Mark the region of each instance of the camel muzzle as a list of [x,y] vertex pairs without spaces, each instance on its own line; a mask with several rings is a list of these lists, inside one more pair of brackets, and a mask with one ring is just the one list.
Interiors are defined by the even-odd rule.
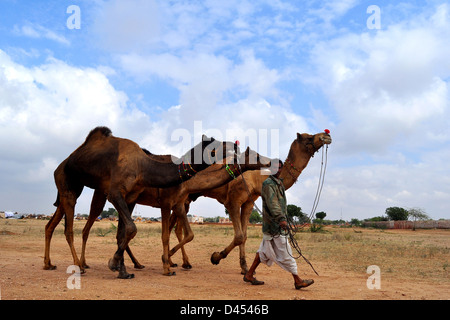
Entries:
[[320,137],[320,140],[325,144],[331,144],[332,142],[332,141],[331,137]]

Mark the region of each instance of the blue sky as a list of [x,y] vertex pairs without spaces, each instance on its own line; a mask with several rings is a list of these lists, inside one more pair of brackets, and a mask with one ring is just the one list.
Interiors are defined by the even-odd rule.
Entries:
[[[450,197],[449,156],[450,5],[445,1],[212,1],[156,1],[151,0],[107,1],[24,1],[2,0],[0,7],[0,210],[25,212],[52,213],[56,189],[53,182],[53,171],[84,139],[90,129],[98,125],[108,125],[115,135],[132,139],[153,152],[179,155],[187,150],[173,138],[180,128],[192,133],[192,145],[199,141],[201,133],[215,133],[216,138],[245,141],[259,152],[284,159],[297,132],[317,133],[329,128],[334,141],[329,150],[329,163],[319,211],[325,211],[330,219],[361,219],[382,215],[389,206],[421,207],[433,218],[449,218],[448,205]],[[288,202],[300,206],[309,213],[314,197],[320,166],[320,157],[316,156],[304,171],[298,183],[288,191]],[[215,200],[199,199],[191,208],[191,213],[206,216],[224,216],[224,209]],[[260,134],[277,130],[279,139],[251,144],[244,130],[251,130]],[[367,10],[371,5],[380,9],[380,29],[370,29],[367,22],[374,13]],[[67,10],[72,4],[79,8],[80,29],[67,28],[73,13]],[[91,190],[85,190],[77,205],[77,212],[88,212]],[[158,216],[159,210],[138,206],[136,213]],[[204,132],[194,130],[199,121]]]

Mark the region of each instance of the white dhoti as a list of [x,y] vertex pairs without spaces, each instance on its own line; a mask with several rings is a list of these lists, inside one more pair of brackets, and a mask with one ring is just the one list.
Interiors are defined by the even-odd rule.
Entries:
[[296,261],[292,255],[292,250],[286,236],[281,235],[274,237],[263,237],[263,239],[258,250],[259,255],[261,262],[269,266],[269,267],[275,262],[282,268],[287,271],[295,275],[298,275]]

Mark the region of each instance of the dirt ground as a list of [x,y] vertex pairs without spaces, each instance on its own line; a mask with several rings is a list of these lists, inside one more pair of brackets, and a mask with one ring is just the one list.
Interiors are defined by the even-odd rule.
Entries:
[[[415,237],[423,233],[422,245],[435,243],[440,249],[424,259],[440,259],[438,266],[442,269],[438,274],[428,277],[426,269],[423,276],[405,276],[399,268],[381,266],[381,289],[370,289],[366,286],[369,275],[366,269],[369,264],[353,269],[344,266],[332,255],[314,253],[323,242],[318,238],[311,242],[311,234],[306,235],[303,249],[320,275],[315,275],[311,268],[302,260],[298,260],[300,278],[314,279],[315,283],[307,289],[295,290],[292,276],[276,265],[269,267],[262,265],[257,270],[256,278],[265,281],[265,285],[253,286],[243,281],[240,272],[237,247],[218,265],[211,265],[210,258],[212,252],[222,250],[232,239],[233,231],[232,226],[193,226],[195,237],[186,247],[193,268],[187,271],[180,267],[174,268],[176,276],[162,276],[160,228],[158,223],[138,223],[139,233],[132,242],[131,247],[135,255],[145,268],[141,270],[135,270],[129,258],[125,257],[126,270],[135,274],[135,279],[124,280],[116,278],[118,274],[108,270],[107,263],[116,250],[115,233],[107,230],[113,223],[105,221],[95,223],[96,230],[92,230],[88,243],[87,262],[90,266],[86,273],[81,275],[79,289],[68,289],[68,282],[75,284],[67,270],[72,263],[71,254],[63,233],[63,222],[56,230],[51,245],[51,262],[57,266],[57,270],[43,270],[44,240],[43,232],[46,221],[34,220],[10,220],[0,219],[0,299],[5,300],[108,300],[115,299],[138,300],[178,300],[183,299],[198,300],[361,300],[450,299],[450,287],[449,268],[450,232],[438,230],[418,231],[414,234],[390,231],[384,233],[403,241],[407,237]],[[260,227],[253,227],[247,246],[247,261],[250,265],[260,241]],[[81,251],[81,230],[85,222],[76,222],[75,244],[79,255]],[[355,231],[350,229],[348,235],[361,242],[366,231]],[[334,231],[329,235],[343,242],[338,246],[347,251],[345,232],[340,239]],[[181,265],[181,253],[176,253],[173,260]],[[415,260],[408,257],[406,264],[415,264]],[[380,236],[373,231],[381,244]],[[408,238],[408,244],[415,243]],[[176,240],[172,235],[171,242]]]

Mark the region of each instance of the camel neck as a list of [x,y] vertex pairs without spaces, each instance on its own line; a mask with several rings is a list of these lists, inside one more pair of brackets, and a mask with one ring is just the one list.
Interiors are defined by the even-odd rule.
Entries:
[[300,157],[295,157],[289,154],[281,170],[280,176],[283,180],[284,185],[286,190],[290,188],[297,180],[303,170],[307,165],[312,156],[308,155],[303,155]]
[[[191,179],[184,184],[184,185],[189,193],[196,193],[201,192],[212,189],[217,188],[233,180],[233,175],[229,171],[233,169],[227,169],[225,164],[214,164],[205,169],[198,173]],[[234,175],[238,174],[235,171]]]
[[143,184],[147,187],[171,187],[179,184],[186,180],[192,178],[190,177],[194,175],[187,175],[182,172],[183,167],[172,162],[162,162],[156,161],[147,157],[143,164]]

